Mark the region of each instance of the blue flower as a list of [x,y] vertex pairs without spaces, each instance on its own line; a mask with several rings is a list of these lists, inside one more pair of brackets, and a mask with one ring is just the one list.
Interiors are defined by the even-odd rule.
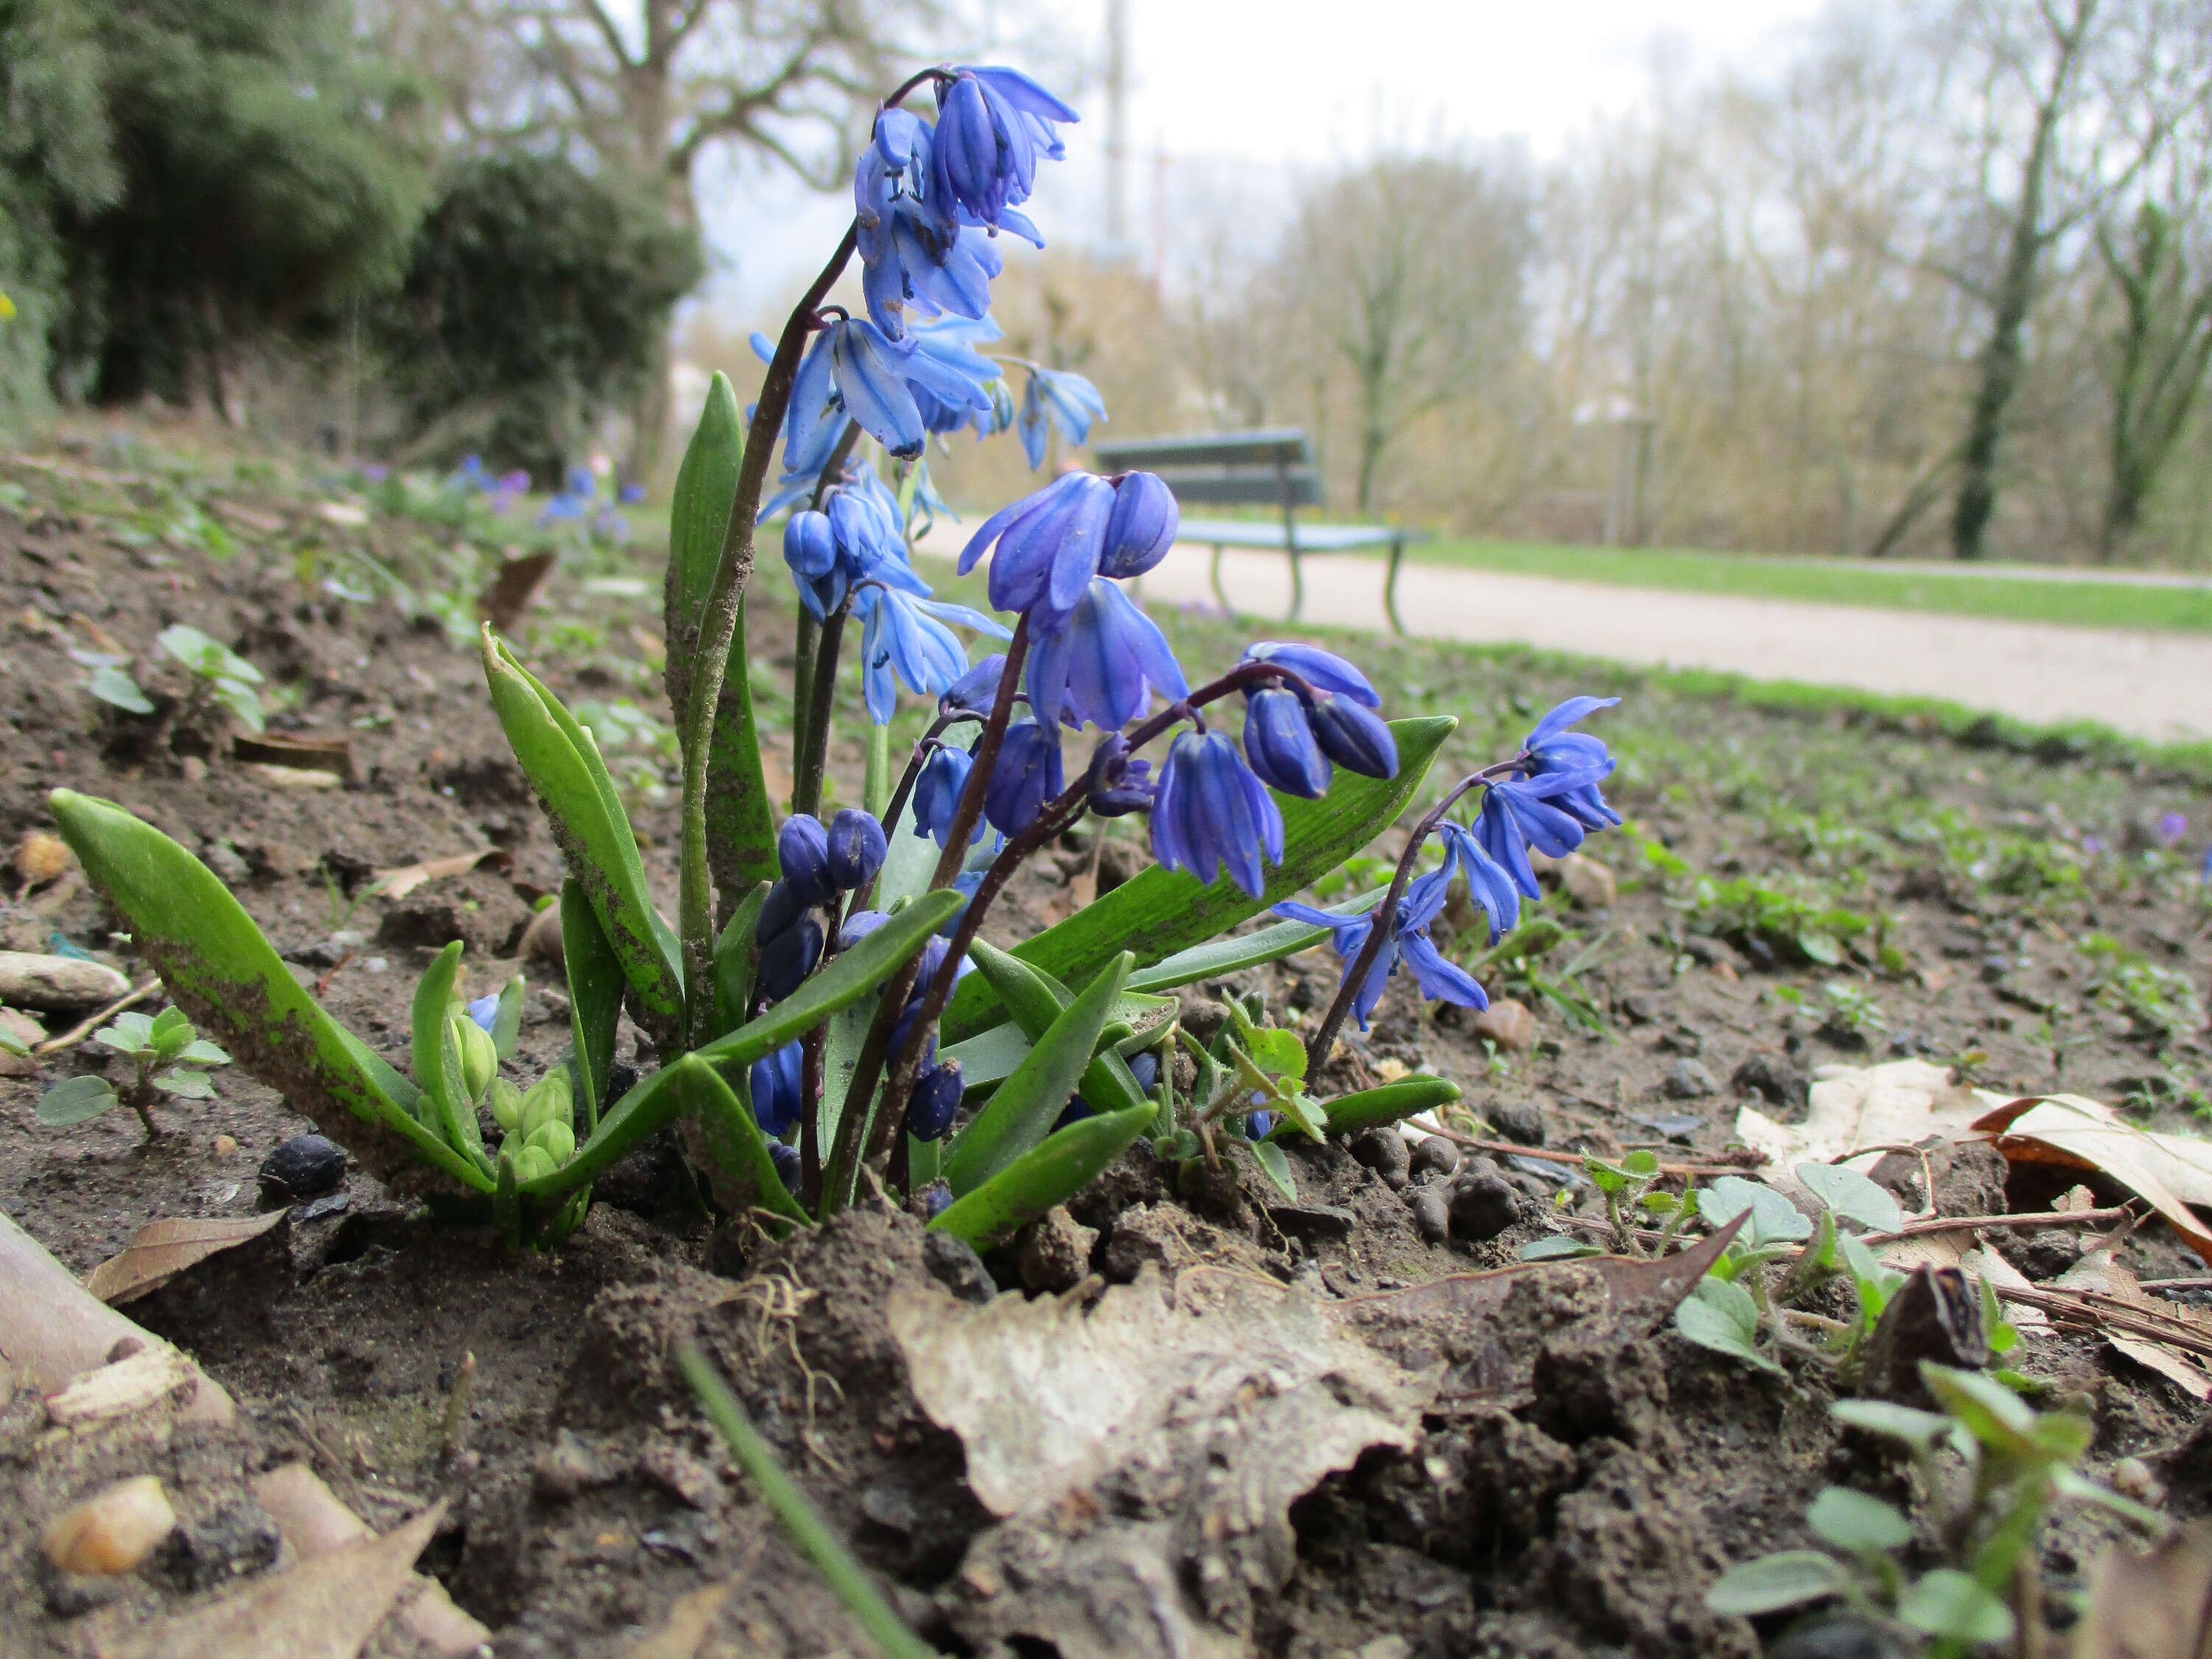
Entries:
[[[910,458],[920,454],[929,429],[915,398],[918,390],[954,406],[988,410],[993,407],[991,397],[960,362],[940,352],[922,351],[913,341],[895,342],[871,320],[848,317],[831,324],[828,331],[831,368],[836,391],[848,416],[896,457]],[[997,369],[977,357],[994,377]]]
[[872,722],[886,726],[896,710],[894,674],[915,695],[937,695],[956,684],[968,667],[965,650],[946,623],[954,621],[981,633],[1004,638],[1009,631],[989,617],[966,606],[912,595],[896,587],[866,588],[856,605],[863,613],[862,662],[864,696]]
[[[854,482],[830,490],[823,512],[805,511],[793,514],[785,532],[785,557],[799,589],[800,599],[812,615],[822,619],[841,606],[854,585],[870,581],[926,599],[930,587],[912,568],[896,520],[896,502],[887,508],[877,492],[866,485],[875,476],[865,468]],[[862,610],[873,600],[864,597]]]
[[1005,389],[1000,365],[975,349],[976,344],[999,339],[1001,330],[988,317],[977,319],[946,318],[931,325],[912,328],[906,337],[917,356],[929,357],[937,367],[951,370],[983,394],[981,405],[970,396],[951,401],[910,376],[908,382],[926,428],[931,433],[945,434],[971,426],[981,438],[999,428],[1000,398]]
[[1109,732],[1095,748],[1085,775],[1089,809],[1100,817],[1115,817],[1152,809],[1157,797],[1149,761],[1131,756],[1127,741],[1118,731]]
[[840,951],[851,950],[888,920],[887,912],[869,909],[855,911],[848,915],[840,930],[838,945]]
[[908,1103],[904,1121],[907,1133],[921,1139],[937,1140],[949,1133],[961,1103],[964,1087],[960,1060],[948,1059],[932,1067],[917,1079]]
[[1006,661],[1006,653],[994,653],[981,659],[940,695],[939,714],[960,711],[986,715],[993,708]]
[[467,1016],[488,1035],[494,1033],[501,997],[495,993],[466,1002]]
[[1109,522],[1099,565],[1100,574],[1119,579],[1136,578],[1157,566],[1173,546],[1180,526],[1180,507],[1168,485],[1154,473],[1136,471],[1114,479],[1117,494],[1113,514]]
[[1562,857],[1578,848],[1586,835],[1582,821],[1554,802],[1594,786],[1602,771],[1593,769],[1492,783],[1474,827],[1474,836],[1483,852],[1504,871],[1523,895],[1534,899],[1540,892],[1527,852],[1530,844],[1549,857]]
[[1246,1119],[1247,1137],[1255,1141],[1262,1139],[1272,1132],[1276,1118],[1276,1114],[1268,1109],[1257,1109],[1249,1113]]
[[1071,371],[1050,371],[1031,365],[1017,425],[1030,468],[1036,470],[1044,464],[1048,425],[1058,429],[1065,442],[1079,447],[1085,442],[1092,423],[1107,419],[1103,398],[1089,379]]
[[756,983],[758,993],[769,1004],[780,1002],[793,994],[821,960],[825,937],[820,921],[811,914],[805,914],[790,927],[767,941],[760,949]]
[[1060,159],[1065,153],[1054,124],[1078,120],[1075,112],[1030,78],[1007,68],[963,67],[951,82],[938,86],[939,120],[930,149],[930,184],[939,204],[952,204],[975,223],[997,228],[1007,220],[1007,209],[1030,198],[1038,159]]
[[[1371,911],[1352,916],[1340,916],[1297,902],[1286,900],[1272,906],[1272,913],[1292,920],[1332,929],[1332,948],[1349,969],[1370,934],[1374,925]],[[1369,1019],[1396,966],[1396,951],[1386,945],[1376,956],[1354,997],[1351,1009],[1361,1030],[1367,1030]]]
[[1546,714],[1523,741],[1533,775],[1541,777],[1572,772],[1585,774],[1586,781],[1554,796],[1558,807],[1589,831],[1621,824],[1622,817],[1604,800],[1596,782],[1613,770],[1614,763],[1601,739],[1567,729],[1592,712],[1617,704],[1620,699],[1582,696],[1567,699]]
[[[1423,997],[1480,1011],[1489,1006],[1484,988],[1462,969],[1443,956],[1431,937],[1430,927],[1445,904],[1454,866],[1451,860],[1414,880],[1404,892],[1392,921],[1390,933],[1354,995],[1352,1010],[1362,1030],[1401,961],[1410,967]],[[1347,965],[1354,962],[1373,932],[1374,913],[1342,916],[1287,901],[1272,907],[1274,914],[1331,929],[1333,948]]]
[[633,505],[644,501],[647,493],[644,485],[634,483],[623,484],[618,492],[618,500],[624,504]]
[[1352,663],[1319,647],[1294,642],[1260,641],[1247,647],[1243,660],[1273,662],[1298,675],[1317,690],[1343,696],[1370,709],[1379,708],[1381,700],[1364,675]]
[[1094,576],[1128,577],[1152,568],[1171,545],[1178,518],[1171,494],[1155,475],[1136,471],[1113,480],[1073,471],[987,519],[963,550],[958,568],[965,574],[994,542],[988,591],[994,609],[1027,613],[1036,633],[1056,632],[1083,599]]
[[769,1147],[771,1161],[786,1190],[795,1194],[799,1192],[803,1178],[804,1159],[799,1149],[781,1140],[770,1140]]
[[1000,751],[986,788],[984,816],[992,826],[1011,837],[1029,826],[1047,801],[1059,795],[1064,788],[1060,737],[1056,726],[1030,720],[1010,726],[1003,735]]
[[1116,730],[1146,710],[1155,694],[1173,702],[1188,696],[1188,684],[1162,632],[1113,580],[1094,577],[1063,627],[1042,637],[1030,657],[1026,688],[1035,718],[1048,724],[1064,719],[1079,730],[1085,722],[1108,730]]
[[1386,780],[1396,775],[1398,758],[1395,738],[1387,722],[1366,706],[1346,695],[1325,696],[1307,712],[1310,728],[1322,751],[1336,763],[1363,775]]
[[1455,823],[1445,819],[1437,828],[1455,868],[1467,879],[1472,901],[1483,910],[1488,921],[1490,942],[1493,944],[1518,924],[1521,894],[1510,874],[1490,856],[1476,836]]
[[[946,842],[974,764],[969,753],[952,747],[939,747],[925,761],[917,776],[911,797],[915,836],[933,838],[941,848]],[[984,823],[979,817],[969,837],[971,844],[983,834]]]
[[881,823],[870,812],[849,808],[837,811],[827,830],[828,875],[834,886],[842,891],[854,891],[872,880],[883,866],[888,848]]
[[763,946],[789,929],[808,911],[826,900],[826,892],[786,878],[776,880],[770,887],[755,922],[755,944]]
[[783,880],[791,884],[809,907],[826,902],[835,888],[830,875],[828,833],[824,826],[811,814],[794,813],[785,819],[777,834],[777,854]]
[[1166,867],[1183,870],[1208,884],[1224,869],[1246,894],[1258,898],[1266,886],[1262,860],[1279,865],[1284,856],[1284,824],[1280,812],[1264,785],[1254,775],[1231,740],[1220,732],[1183,732],[1176,736],[1161,772],[1151,818],[1151,841],[1155,857]]
[[[934,131],[927,121],[902,109],[880,112],[872,140],[856,162],[854,183],[857,249],[863,262],[862,289],[871,316],[890,338],[903,337],[910,313],[927,317],[947,313],[979,320],[988,310],[990,282],[1002,269],[1002,260],[988,234],[978,225],[962,225],[957,204],[933,198],[931,182]],[[1000,226],[1042,246],[1042,239],[1024,216],[1008,211],[1000,215]]]
[[1317,746],[1303,704],[1297,694],[1283,689],[1267,689],[1252,695],[1248,704],[1242,738],[1248,762],[1262,781],[1284,793],[1306,799],[1318,799],[1328,792],[1333,772],[1332,764]]
[[803,1109],[803,1048],[800,1041],[794,1040],[752,1063],[748,1077],[756,1121],[764,1133],[777,1139],[787,1134],[798,1125]]

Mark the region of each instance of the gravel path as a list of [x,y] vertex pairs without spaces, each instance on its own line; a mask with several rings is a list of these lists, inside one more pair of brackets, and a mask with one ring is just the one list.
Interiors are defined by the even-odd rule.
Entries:
[[[2212,737],[2212,637],[2057,626],[1912,612],[1647,590],[1408,564],[1401,574],[1398,606],[1410,629],[1427,636],[1486,642],[1516,642],[1633,662],[1730,671],[1753,676],[1938,697],[2039,722],[2090,718],[2136,737],[2160,740]],[[1305,618],[1334,625],[1385,629],[1381,562],[1361,558],[1315,557],[1305,560]],[[1224,559],[1224,586],[1241,610],[1279,618],[1289,605],[1288,564],[1280,554],[1230,551]],[[1184,544],[1139,585],[1152,602],[1212,604],[1208,549]]]

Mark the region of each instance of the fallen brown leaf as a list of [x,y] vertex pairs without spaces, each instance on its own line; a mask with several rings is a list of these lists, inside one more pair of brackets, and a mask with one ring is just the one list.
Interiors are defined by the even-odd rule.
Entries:
[[123,1251],[96,1266],[85,1281],[85,1288],[101,1301],[118,1306],[148,1293],[179,1273],[211,1256],[260,1237],[284,1219],[289,1212],[280,1211],[236,1218],[163,1218],[141,1226]]
[[512,854],[501,848],[489,848],[471,852],[374,872],[374,878],[382,896],[392,900],[402,899],[426,883],[465,875],[488,860],[501,871],[512,866]]
[[[1971,1128],[1991,1135],[2008,1161],[2047,1163],[2100,1171],[2147,1200],[2203,1259],[2212,1262],[2212,1231],[2191,1211],[2176,1188],[2193,1170],[2212,1184],[2212,1146],[2172,1136],[2154,1137],[2123,1121],[2101,1103],[2075,1095],[2010,1100],[1975,1119]],[[2204,1161],[2201,1170],[2192,1158]]]
[[490,585],[484,590],[478,601],[479,614],[500,634],[509,633],[533,601],[556,562],[556,553],[550,550],[505,559]]
[[413,1564],[428,1541],[447,1507],[442,1501],[390,1533],[301,1561],[185,1613],[172,1616],[99,1649],[102,1659],[353,1659],[383,1622],[412,1576]]
[[58,1427],[79,1427],[137,1414],[172,1399],[187,1399],[198,1382],[198,1372],[182,1353],[164,1345],[145,1347],[81,1375],[65,1388],[45,1397],[49,1421]]
[[662,1625],[625,1650],[623,1659],[693,1659],[721,1605],[733,1586],[726,1582],[696,1589],[677,1599]]
[[2145,1552],[2121,1544],[2108,1548],[2092,1569],[2089,1608],[2073,1644],[2075,1659],[2206,1659],[2212,1655],[2212,1526],[2201,1522],[2172,1533]]
[[349,781],[356,776],[350,733],[264,732],[259,734],[239,733],[234,739],[234,754],[240,761],[304,771],[325,770]]

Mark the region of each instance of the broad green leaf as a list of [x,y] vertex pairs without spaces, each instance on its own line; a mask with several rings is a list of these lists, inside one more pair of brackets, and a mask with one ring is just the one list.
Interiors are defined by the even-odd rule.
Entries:
[[1824,1553],[1803,1550],[1778,1553],[1729,1569],[1706,1591],[1705,1606],[1718,1615],[1754,1616],[1772,1613],[1839,1595],[1850,1582],[1843,1565]]
[[[1116,953],[1127,949],[1141,964],[1152,964],[1217,936],[1304,888],[1359,851],[1394,822],[1419,789],[1439,748],[1457,723],[1449,716],[1403,719],[1391,723],[1401,757],[1398,775],[1391,780],[1370,779],[1340,770],[1328,795],[1318,800],[1279,798],[1285,828],[1285,861],[1269,871],[1266,890],[1256,899],[1245,895],[1225,873],[1209,885],[1185,873],[1155,865],[1076,914],[1018,945],[1012,954],[1069,984],[1089,981]],[[980,975],[971,975],[952,999],[941,1030],[946,1042],[964,1039],[994,1024],[998,998]]]
[[1620,1167],[1626,1174],[1637,1180],[1655,1179],[1660,1172],[1660,1161],[1656,1152],[1647,1149],[1639,1149],[1631,1152],[1623,1158]]
[[1280,1146],[1265,1139],[1253,1144],[1252,1150],[1260,1167],[1288,1200],[1296,1201],[1297,1195],[1296,1183],[1286,1156]]
[[750,1102],[696,1054],[675,1063],[682,1090],[691,1109],[697,1114],[710,1168],[708,1172],[718,1200],[729,1203],[742,1200],[804,1224],[811,1219],[778,1174]]
[[[971,945],[970,957],[991,980],[1015,1020],[969,1041],[975,1044],[991,1044],[1000,1032],[1010,1038],[976,1052],[977,1066],[971,1071],[962,1044],[943,1051],[944,1058],[961,1056],[965,1085],[972,1089],[982,1084],[1012,1076],[1030,1053],[1035,1042],[1073,1000],[1073,994],[1056,979],[980,940]],[[1095,1110],[1127,1110],[1143,1102],[1144,1093],[1114,1047],[1103,1047],[1084,1071],[1079,1087]],[[1133,999],[1125,988],[1107,1012],[1109,1024],[1133,1013],[1148,1019],[1159,1002],[1173,1005],[1171,999]]]
[[1796,1178],[1838,1218],[1855,1221],[1871,1231],[1893,1231],[1904,1225],[1904,1215],[1894,1195],[1858,1171],[1837,1164],[1807,1161],[1796,1166]]
[[40,1122],[51,1127],[70,1127],[95,1118],[119,1103],[119,1097],[104,1077],[88,1074],[70,1078],[45,1092],[37,1103],[36,1115]]
[[1674,1322],[1678,1333],[1694,1344],[1736,1358],[1778,1376],[1786,1375],[1780,1365],[1756,1348],[1757,1308],[1748,1292],[1738,1285],[1709,1276],[1700,1280],[1693,1293],[1675,1309]]
[[2002,1383],[1985,1374],[1937,1365],[1923,1361],[1919,1368],[1923,1382],[1940,1405],[1986,1447],[2003,1456],[2032,1461],[2041,1449],[2034,1437],[2038,1414]]
[[[1321,1103],[1328,1134],[1350,1134],[1366,1127],[1394,1123],[1409,1116],[1439,1108],[1462,1097],[1457,1085],[1442,1077],[1415,1075],[1371,1089],[1352,1092]],[[1285,1125],[1271,1132],[1270,1139],[1280,1139],[1290,1126]]]
[[749,1065],[878,987],[940,927],[965,900],[957,890],[947,889],[927,893],[895,913],[849,951],[842,952],[801,985],[798,991],[750,1023],[694,1052],[719,1066]]
[[[1202,980],[1220,978],[1293,955],[1330,939],[1333,929],[1295,921],[1282,921],[1246,933],[1215,939],[1183,950],[1131,975],[1130,989],[1143,991],[1167,990]],[[1387,889],[1379,889],[1329,909],[1328,914],[1353,917],[1371,909],[1386,895]]]
[[111,1024],[94,1033],[94,1040],[103,1046],[125,1054],[137,1054],[152,1046],[152,1018],[143,1013],[128,1011],[116,1016]]
[[599,921],[581,884],[572,875],[564,879],[560,900],[562,952],[568,994],[579,1117],[587,1130],[597,1124],[605,1107],[625,982],[622,964]]
[[1877,1554],[1904,1548],[1914,1537],[1911,1523],[1894,1505],[1870,1495],[1844,1487],[1831,1486],[1821,1491],[1805,1513],[1808,1528],[1823,1540],[1855,1554]]
[[2065,1467],[2051,1470],[2053,1489],[2058,1495],[2103,1507],[2153,1534],[2162,1532],[2167,1524],[2166,1517],[2159,1511],[2116,1492]]
[[203,1030],[214,1033],[248,1073],[276,1089],[325,1134],[345,1146],[368,1172],[387,1181],[421,1164],[471,1191],[489,1193],[491,1179],[411,1115],[392,1083],[410,1100],[416,1091],[318,1006],[218,878],[185,849],[113,803],[62,790],[49,798],[58,826],[94,884],[125,916],[136,943],[173,998]]
[[1807,929],[1797,933],[1796,942],[1798,948],[1806,959],[1814,963],[1824,966],[1837,966],[1842,962],[1842,949],[1840,944],[1828,934],[1812,929]]
[[1811,1237],[1814,1223],[1774,1188],[1738,1176],[1724,1175],[1698,1191],[1699,1213],[1709,1225],[1717,1228],[1747,1211],[1751,1213],[1748,1243],[1753,1249],[1776,1243],[1801,1241]]
[[191,1040],[194,1031],[188,1018],[180,1009],[171,1006],[153,1018],[147,1029],[147,1037],[151,1045],[165,1057],[175,1058]]
[[757,959],[754,938],[757,920],[769,887],[766,882],[756,882],[738,899],[729,919],[716,939],[713,958],[715,979],[716,1036],[733,1030],[744,1022],[751,999]]
[[2014,1614],[2002,1602],[1965,1572],[1942,1567],[1928,1573],[1909,1586],[1899,1598],[1896,1613],[1902,1621],[1928,1634],[1975,1644],[2009,1643],[2014,1630]]
[[758,727],[751,705],[746,653],[749,605],[740,602],[726,670],[709,736],[708,768],[705,807],[709,871],[722,903],[727,904],[757,882],[774,880],[780,872],[776,854],[775,818],[760,753]]
[[[441,1060],[442,1051],[453,1042],[447,1029],[464,944],[456,939],[442,948],[417,981],[410,1009],[411,1060],[416,1084],[426,1099],[425,1120],[451,1145],[459,1146],[453,1120],[454,1101]],[[457,1061],[452,1081],[458,1084],[459,1073]]]
[[597,1126],[580,1146],[569,1161],[550,1174],[522,1183],[521,1191],[533,1198],[561,1194],[590,1180],[670,1121],[686,1104],[678,1086],[678,1067],[671,1065],[651,1073],[603,1112]]
[[989,1248],[1076,1194],[1112,1164],[1151,1123],[1157,1108],[1148,1100],[1140,1107],[1085,1118],[1053,1133],[941,1212],[929,1225],[962,1238],[979,1249]]
[[[1091,1066],[1108,1012],[1126,982],[1130,962],[1125,954],[1114,958],[1073,1000],[1059,1011],[1028,1055],[954,1141],[943,1162],[943,1173],[957,1199],[981,1186],[1042,1141]],[[1102,1111],[1101,1115],[1122,1116],[1125,1112]]]
[[1580,1239],[1566,1235],[1553,1235],[1532,1241],[1522,1246],[1518,1253],[1520,1260],[1528,1261],[1583,1257],[1601,1254],[1595,1247]]
[[682,1014],[682,979],[674,941],[650,903],[645,874],[625,812],[593,741],[552,695],[526,672],[486,626],[482,635],[483,664],[495,711],[519,763],[532,784],[566,859],[569,874],[580,883],[636,995],[647,1030],[665,1036],[676,1028]]
[[85,682],[85,690],[98,699],[131,713],[143,715],[154,714],[155,706],[132,677],[122,668],[112,663],[96,667]]
[[1248,1049],[1254,1062],[1266,1072],[1278,1078],[1303,1080],[1306,1073],[1305,1047],[1294,1032],[1279,1029],[1263,1029],[1254,1032]]
[[209,1066],[230,1064],[230,1055],[218,1045],[204,1039],[195,1038],[175,1058],[181,1063]]
[[173,1069],[156,1074],[149,1079],[153,1085],[164,1092],[181,1098],[199,1099],[213,1098],[215,1093],[211,1081],[204,1073],[188,1069]]
[[497,1158],[493,1200],[494,1227],[509,1255],[520,1250],[522,1239],[522,1221],[519,1192],[519,1176],[514,1152],[503,1144]]
[[1875,1400],[1841,1400],[1832,1403],[1832,1416],[1844,1425],[1900,1441],[1923,1452],[1932,1448],[1951,1431],[1951,1419],[1939,1413]]
[[500,991],[491,1032],[496,1055],[502,1060],[512,1058],[518,1047],[523,1001],[526,988],[526,979],[519,974],[507,980]]

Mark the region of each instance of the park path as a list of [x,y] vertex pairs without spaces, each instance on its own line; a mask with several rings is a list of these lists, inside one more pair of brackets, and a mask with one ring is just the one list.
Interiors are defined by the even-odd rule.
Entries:
[[[1410,630],[1423,636],[1481,642],[1514,642],[1640,664],[1705,668],[1881,692],[1936,697],[2040,723],[2090,718],[2138,738],[2165,740],[2212,737],[2212,636],[2069,627],[1896,611],[1630,588],[1408,563],[1401,574],[1398,607]],[[1304,617],[1330,625],[1385,630],[1381,562],[1339,556],[1306,558]],[[1223,560],[1223,585],[1240,611],[1279,618],[1289,607],[1288,564],[1281,554],[1229,551]],[[1212,605],[1208,549],[1185,543],[1139,584],[1149,601]]]

